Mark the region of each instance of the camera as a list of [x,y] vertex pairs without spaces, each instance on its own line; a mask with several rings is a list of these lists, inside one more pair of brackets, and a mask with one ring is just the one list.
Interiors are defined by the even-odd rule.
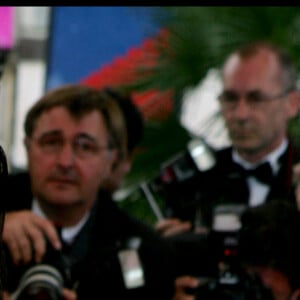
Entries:
[[197,300],[203,299],[208,300],[273,300],[272,295],[270,290],[264,287],[259,277],[255,274],[247,272],[243,267],[239,258],[239,235],[241,227],[240,217],[245,210],[247,206],[241,205],[227,204],[229,205],[220,205],[215,207],[213,215],[213,225],[208,240],[215,265],[215,274],[211,277],[199,277],[199,286],[192,291],[188,291],[195,295]]
[[56,300],[63,299],[61,293],[64,281],[62,276],[60,272],[54,267],[50,265],[46,264],[39,264],[30,268],[25,272],[20,281],[18,288],[15,292],[11,297],[11,300],[41,299],[50,300]]
[[158,174],[149,180],[139,184],[137,188],[129,189],[128,192],[121,191],[114,194],[114,198],[118,203],[120,207],[136,217],[152,225],[165,217],[169,217],[176,215],[175,210],[183,211],[182,207],[190,204],[185,200],[190,197],[184,197],[184,204],[178,196],[182,195],[182,191],[186,192],[186,188],[182,186],[197,174],[203,172],[210,170],[215,164],[215,157],[214,150],[207,144],[203,138],[199,137],[191,139],[187,145],[186,149],[162,163]]
[[206,173],[212,169],[216,163],[215,150],[208,145],[202,137],[192,138],[188,143],[187,146],[182,152],[178,153],[166,161],[161,164],[159,174],[147,183],[142,183],[141,187],[148,202],[152,204],[151,206],[162,207],[162,213],[158,214],[157,209],[154,211],[158,218],[166,217],[179,216],[184,219],[185,218],[181,214],[194,205],[194,195],[189,195],[185,194],[189,191],[193,193],[194,189],[190,187],[191,182],[195,179],[197,175]]
[[215,158],[214,151],[206,142],[202,137],[198,137],[189,141],[185,150],[177,154],[173,157],[163,163],[162,162],[160,173],[153,181],[157,184],[163,184],[179,183],[184,181],[194,176],[198,171],[203,172],[208,170],[212,168],[215,164]]
[[55,250],[47,241],[47,251],[41,263],[35,264],[33,263],[29,265],[21,276],[17,288],[11,296],[10,300],[27,300],[31,299],[40,300],[63,300],[62,291],[62,287],[70,285],[70,271],[65,255],[59,250]]

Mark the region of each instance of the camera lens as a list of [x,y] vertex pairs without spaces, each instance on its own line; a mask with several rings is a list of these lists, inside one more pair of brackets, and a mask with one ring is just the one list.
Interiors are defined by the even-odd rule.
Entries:
[[44,264],[39,264],[41,265],[36,265],[27,270],[22,277],[18,288],[15,292],[11,297],[11,300],[27,300],[31,299],[40,300],[59,300],[63,299],[61,293],[63,285],[63,279],[60,273],[57,269],[52,266]]

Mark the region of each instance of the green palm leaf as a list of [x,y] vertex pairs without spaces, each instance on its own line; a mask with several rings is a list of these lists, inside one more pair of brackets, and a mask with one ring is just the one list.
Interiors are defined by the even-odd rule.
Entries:
[[160,54],[158,63],[153,69],[147,79],[149,87],[161,89],[174,89],[180,96],[186,87],[193,86],[206,76],[208,70],[212,68],[220,68],[227,55],[238,46],[256,40],[265,40],[273,42],[288,50],[300,69],[300,59],[299,55],[300,45],[300,7],[259,7],[166,7],[158,8],[153,11],[153,18],[162,28],[166,28],[169,33],[168,47],[159,47],[158,50]]

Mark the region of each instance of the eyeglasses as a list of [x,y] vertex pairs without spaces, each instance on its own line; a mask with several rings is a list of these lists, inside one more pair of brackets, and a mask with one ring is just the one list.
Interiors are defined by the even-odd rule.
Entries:
[[[82,159],[88,159],[96,156],[102,151],[111,149],[111,147],[105,146],[100,146],[96,140],[92,137],[88,135],[84,134],[79,135],[74,137],[72,141],[71,141],[73,153],[78,157]],[[37,145],[43,153],[51,155],[60,153],[67,142],[65,138],[59,134],[51,134],[53,133],[47,134],[47,133],[36,139],[32,138],[30,139],[35,141]]]
[[[243,96],[245,99],[249,107],[253,109],[258,109],[262,107],[267,103],[273,100],[278,99],[279,99],[286,96],[287,94],[291,92],[291,90],[287,90],[276,95],[271,96],[263,92],[258,90],[254,90],[249,92],[244,95]],[[226,110],[231,110],[236,108],[239,100],[242,96],[242,95],[240,95],[234,91],[230,90],[224,90],[218,97],[218,99],[222,108]]]

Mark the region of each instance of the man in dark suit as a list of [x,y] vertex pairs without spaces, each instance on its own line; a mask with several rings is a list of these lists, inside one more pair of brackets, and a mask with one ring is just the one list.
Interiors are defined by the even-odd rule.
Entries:
[[8,267],[8,284],[5,289],[19,297],[18,293],[36,292],[36,288],[25,289],[25,285],[21,278],[27,270],[42,263],[53,266],[61,273],[67,293],[75,290],[75,294],[64,294],[65,299],[100,299],[104,298],[119,299],[170,299],[173,292],[174,277],[173,266],[173,253],[168,242],[158,236],[155,231],[134,219],[119,209],[112,200],[110,193],[102,189],[121,150],[126,146],[123,142],[126,138],[126,131],[122,114],[112,95],[105,92],[82,86],[72,85],[59,88],[49,92],[33,105],[27,114],[25,122],[25,144],[28,156],[28,172],[9,175],[5,188],[7,197],[6,206],[7,211],[4,227],[3,241],[7,247]]
[[[194,177],[173,189],[168,190],[169,203],[179,200],[182,204],[173,216],[158,223],[156,229],[164,236],[172,240],[177,247],[182,274],[198,275],[209,272],[210,268],[207,264],[211,257],[211,252],[206,242],[207,234],[214,227],[215,215],[219,208],[226,208],[253,207],[277,199],[295,204],[294,189],[292,178],[293,165],[299,161],[299,153],[288,136],[287,131],[288,121],[298,113],[300,100],[299,94],[297,90],[297,73],[291,58],[281,49],[271,44],[264,42],[255,42],[234,51],[226,60],[222,70],[223,90],[218,98],[222,115],[232,143],[231,147],[216,151],[216,162],[213,168],[204,172],[200,172]],[[220,225],[220,219],[217,219],[218,226],[225,226],[228,219],[221,219],[225,223]],[[189,216],[182,220],[180,215]]]
[[257,42],[243,47],[237,50],[229,56],[222,69],[223,90],[219,97],[220,108],[232,143],[231,147],[216,151],[216,164],[212,169],[198,174],[185,182],[168,188],[167,194],[168,204],[176,201],[180,203],[172,217],[182,219],[186,216],[189,225],[173,219],[167,219],[156,225],[158,231],[165,236],[192,228],[197,230],[197,226],[211,227],[214,207],[219,204],[229,203],[253,206],[264,203],[275,197],[285,198],[295,195],[292,191],[292,166],[299,160],[300,154],[287,135],[288,121],[298,113],[300,100],[296,85],[297,81],[297,74],[294,66],[289,56],[276,46],[263,42]]

